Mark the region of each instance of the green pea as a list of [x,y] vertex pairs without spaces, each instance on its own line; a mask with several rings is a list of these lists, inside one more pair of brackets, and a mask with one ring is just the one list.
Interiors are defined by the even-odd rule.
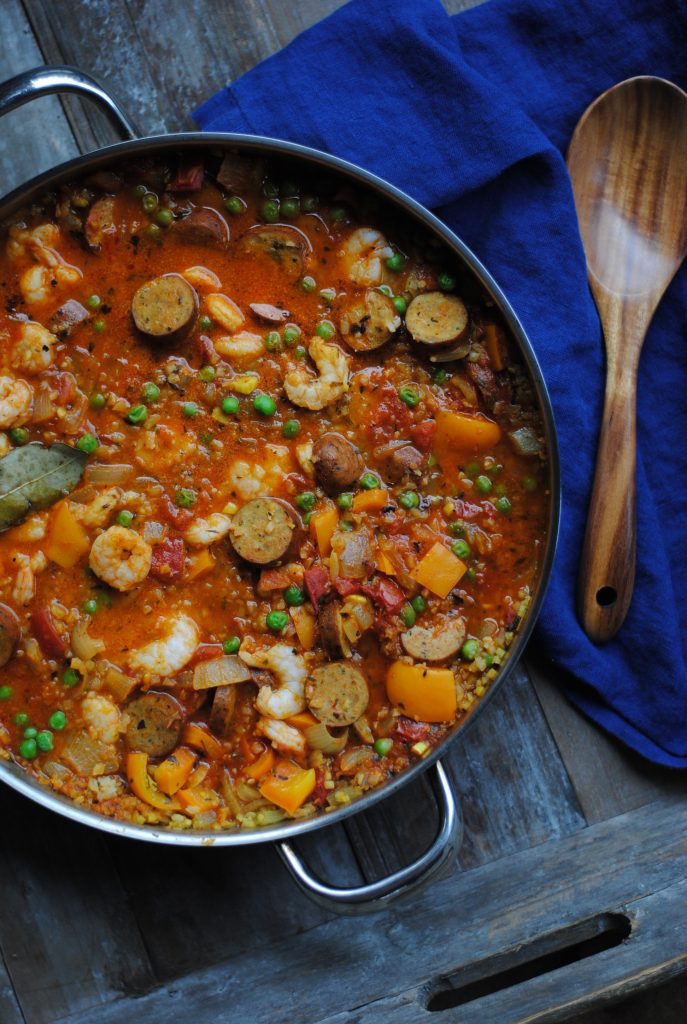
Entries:
[[352,493],[348,492],[343,492],[338,495],[337,502],[338,507],[346,511],[352,508],[354,497]]
[[300,212],[300,201],[296,198],[285,198],[281,204],[281,212],[284,217],[288,219],[292,219],[298,216]]
[[106,404],[106,399],[105,395],[99,392],[96,392],[90,395],[89,404],[92,409],[96,410],[100,410],[104,408]]
[[465,575],[466,581],[471,583],[476,581],[476,572],[473,568],[469,568]]
[[471,549],[468,543],[462,539],[457,539],[451,546],[451,550],[455,556],[463,560],[469,557],[471,553]]
[[145,405],[136,405],[131,408],[126,416],[126,420],[133,425],[138,425],[144,422],[147,418],[148,413]]
[[89,598],[84,602],[83,607],[83,611],[87,614],[92,616],[97,613],[98,608],[98,604],[97,600],[93,598]]
[[453,291],[456,286],[456,279],[450,274],[444,272],[439,274],[437,280],[439,287],[442,291]]
[[301,334],[300,328],[294,324],[288,324],[283,331],[283,339],[286,345],[293,346],[298,340]]
[[72,668],[68,668],[63,672],[62,681],[66,687],[71,688],[79,684],[81,678],[79,672]]
[[317,285],[315,279],[311,276],[307,275],[301,279],[301,287],[304,291],[309,292],[314,291]]
[[151,223],[147,228],[147,234],[151,237],[156,238],[161,235],[161,230],[160,226],[155,223]]
[[443,368],[435,371],[432,378],[434,383],[441,384],[445,382],[448,376],[447,371]]
[[29,431],[23,427],[15,427],[10,429],[9,434],[11,443],[16,447],[24,446],[29,441]]
[[522,483],[523,489],[527,492],[534,492],[537,488],[537,482],[535,478],[530,476],[526,476],[528,477],[523,478]]
[[49,724],[52,729],[56,731],[62,731],[65,727],[67,723],[67,718],[64,712],[60,710],[57,710],[50,715]]
[[377,739],[374,744],[374,752],[381,756],[386,756],[391,752],[393,745],[393,740],[387,737]]
[[301,210],[305,213],[314,213],[319,207],[319,201],[317,197],[313,196],[304,196],[301,201]]
[[454,521],[450,523],[448,528],[450,533],[454,536],[458,537],[463,536],[465,532],[465,528],[462,522]]
[[13,691],[12,686],[8,685],[2,685],[0,688],[0,700],[7,700],[11,698]]
[[132,188],[132,192],[133,196],[140,199],[146,194],[147,190],[146,186],[142,184],[138,184]]
[[263,219],[268,223],[274,223],[279,220],[280,212],[280,205],[278,199],[267,199],[261,204],[260,212]]
[[29,721],[29,717],[28,713],[24,711],[20,711],[15,714],[14,719],[15,724],[19,726],[25,726]]
[[196,504],[197,498],[195,491],[188,488],[181,488],[176,493],[175,499],[177,506],[186,509],[190,509]]
[[347,209],[343,206],[334,206],[330,208],[330,217],[331,221],[335,222],[339,222],[345,220],[348,215]]
[[93,294],[88,297],[86,301],[86,305],[91,309],[96,309],[100,308],[101,304],[101,299],[97,294]]
[[398,501],[402,508],[411,509],[418,507],[420,503],[420,498],[416,491],[404,491],[399,496]]
[[390,257],[386,259],[385,264],[388,269],[393,272],[399,272],[404,268],[406,261],[405,257],[401,253],[397,252]]
[[304,604],[306,600],[306,596],[304,590],[296,585],[290,585],[284,592],[284,597],[285,603],[289,606],[300,606]]
[[486,667],[489,668],[493,665],[494,661],[494,656],[490,654],[488,654],[484,656],[484,658]]
[[237,412],[239,408],[239,401],[237,397],[233,395],[229,395],[222,399],[221,406],[222,412],[227,415],[231,415]]
[[282,342],[280,334],[276,331],[271,331],[264,337],[264,343],[266,350],[272,352],[277,351],[281,348]]
[[194,402],[185,402],[182,407],[182,411],[185,418],[193,418],[197,416],[201,411],[198,405]]
[[480,467],[478,463],[473,461],[467,465],[465,469],[465,473],[468,477],[473,478],[478,475],[480,471]]
[[385,284],[379,285],[377,290],[381,293],[390,298],[393,298],[393,291],[389,285]]
[[479,642],[475,639],[467,639],[464,643],[461,649],[461,655],[464,660],[469,661],[473,661],[477,656],[479,652]]
[[224,654],[228,655],[232,655],[237,653],[242,642],[238,636],[233,636],[226,639],[222,645]]
[[400,617],[404,625],[409,628],[414,625],[416,618],[416,614],[411,604],[405,604],[400,611]]
[[321,321],[316,328],[316,334],[325,340],[331,340],[335,335],[335,329],[333,324],[329,321]]
[[265,197],[270,198],[275,198],[279,196],[279,188],[276,183],[269,180],[264,180],[262,187],[262,192]]
[[359,485],[362,489],[367,490],[378,488],[380,484],[379,476],[371,472],[366,472],[361,477],[359,481]]
[[295,438],[299,433],[301,428],[298,420],[294,419],[286,420],[282,427],[282,435],[286,438]]
[[20,756],[27,760],[31,760],[35,758],[37,754],[37,744],[35,739],[25,739],[20,743],[19,750]]
[[156,223],[163,227],[168,227],[172,222],[174,218],[172,211],[166,208],[158,210],[155,216]]
[[304,346],[298,345],[294,350],[294,354],[295,358],[299,359],[303,359],[307,356],[307,351]]
[[483,494],[486,494],[490,492],[492,488],[492,482],[488,476],[484,475],[479,475],[475,481],[475,486],[478,491]]
[[88,432],[79,437],[76,443],[76,447],[81,451],[87,454],[93,454],[99,447],[99,443],[96,437]]
[[48,752],[52,750],[54,744],[52,731],[48,730],[41,730],[37,735],[35,742],[38,749],[42,752]]
[[133,522],[135,517],[133,512],[127,509],[120,510],[116,517],[116,523],[122,527],[129,528]]
[[312,492],[303,492],[295,497],[295,505],[302,511],[309,512],[314,508],[317,500],[316,495]]
[[420,401],[420,396],[417,388],[412,385],[405,385],[398,389],[398,395],[402,402],[410,408],[416,407]]
[[201,330],[205,331],[210,330],[213,326],[213,320],[207,315],[204,314],[199,317],[198,324]]
[[269,395],[263,394],[258,394],[253,400],[253,407],[256,412],[266,417],[272,416],[276,410],[276,403]]
[[160,389],[154,382],[146,382],[142,388],[141,395],[145,403],[152,403],[158,400],[160,396]]
[[498,498],[494,503],[497,510],[503,514],[507,514],[510,513],[512,506],[510,501],[505,495]]
[[25,729],[23,733],[24,738],[29,739],[33,739],[37,736],[38,730],[34,727],[29,726]]
[[211,365],[204,365],[199,371],[199,379],[205,383],[210,383],[215,379],[216,373],[215,368]]
[[354,529],[354,525],[352,521],[348,520],[342,520],[339,524],[339,530],[346,532],[352,532]]
[[225,201],[225,207],[230,214],[237,215],[243,213],[247,206],[243,199],[236,195],[231,195]]
[[266,624],[267,628],[274,632],[280,632],[287,626],[289,619],[287,613],[280,611],[271,611],[266,617]]
[[426,609],[426,600],[419,594],[412,598],[411,602],[410,602],[414,610],[418,615],[423,613]]
[[313,512],[308,512],[302,515],[302,521],[304,526],[308,527],[312,518]]
[[405,299],[401,296],[397,296],[393,298],[393,304],[396,310],[399,315],[405,315],[407,308],[407,304]]
[[146,193],[142,199],[142,206],[145,212],[152,213],[157,209],[158,205],[157,195],[151,193]]
[[319,294],[322,299],[327,305],[331,305],[336,297],[336,290],[333,288],[324,288],[320,290]]

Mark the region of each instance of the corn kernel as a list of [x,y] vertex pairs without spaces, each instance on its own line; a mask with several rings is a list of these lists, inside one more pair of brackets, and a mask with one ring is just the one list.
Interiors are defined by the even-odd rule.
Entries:
[[245,395],[250,394],[259,385],[259,376],[256,374],[242,374],[230,379],[227,384],[230,390]]
[[425,756],[430,749],[429,744],[425,741],[420,741],[411,746],[411,751],[418,756]]

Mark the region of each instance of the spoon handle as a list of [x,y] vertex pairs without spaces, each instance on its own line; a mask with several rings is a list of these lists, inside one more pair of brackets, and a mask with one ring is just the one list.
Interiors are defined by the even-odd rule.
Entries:
[[622,625],[630,605],[634,586],[636,548],[636,395],[637,361],[631,357],[625,362],[620,358],[610,360],[607,372],[603,416],[597,455],[596,467],[578,579],[578,612],[586,633],[596,644],[610,640]]

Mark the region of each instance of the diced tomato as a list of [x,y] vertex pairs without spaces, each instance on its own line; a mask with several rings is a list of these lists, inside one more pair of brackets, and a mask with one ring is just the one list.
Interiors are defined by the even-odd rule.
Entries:
[[267,594],[277,590],[282,590],[291,585],[291,577],[282,569],[265,569],[260,574],[258,582],[257,589],[260,594]]
[[181,530],[189,524],[193,518],[193,511],[182,509],[175,505],[166,493],[163,493],[160,500],[162,505],[161,512],[161,518],[165,519],[169,524],[173,525]]
[[373,583],[365,585],[360,588],[365,595],[369,597],[386,611],[392,613],[397,612],[406,600],[405,595],[402,589],[392,580],[385,576],[375,576]]
[[55,628],[49,608],[45,607],[31,614],[30,621],[35,638],[46,658],[53,660],[61,660],[65,656],[67,647],[65,642]]
[[164,581],[168,581],[178,578],[183,570],[185,558],[185,544],[181,538],[167,538],[161,543],[153,546],[150,574]]
[[202,163],[193,163],[185,161],[180,161],[176,174],[169,183],[169,190],[177,192],[190,192],[199,190],[203,186],[204,176],[204,169]]
[[459,499],[454,499],[454,506],[457,517],[468,521],[474,519],[483,514],[484,508],[480,505],[475,504]]
[[56,405],[65,406],[71,401],[75,394],[77,385],[74,375],[68,372],[59,372],[50,379],[50,384],[56,393]]
[[327,593],[331,586],[331,581],[328,573],[322,566],[318,565],[304,571],[304,585],[313,606],[317,611],[319,603],[323,596]]
[[436,431],[436,422],[433,420],[427,420],[412,427],[410,431],[411,436],[414,443],[419,450],[424,453],[428,453],[431,449]]
[[370,427],[374,441],[378,444],[390,440],[398,431],[406,435],[411,423],[411,414],[409,408],[399,399],[396,388],[387,380],[377,391],[378,405],[371,412],[371,418]]
[[520,617],[517,613],[515,606],[508,602],[504,614],[504,626],[507,630],[512,631],[519,625]]
[[342,577],[338,577],[333,581],[333,585],[337,592],[343,597],[359,592],[361,588],[359,581],[352,580]]
[[221,644],[217,643],[200,643],[197,647],[186,667],[191,668],[198,664],[209,660],[213,660],[223,654],[223,649]]
[[325,769],[320,765],[315,771],[315,787],[310,797],[311,802],[316,806],[323,806],[326,802],[328,792],[325,786]]
[[426,723],[416,722],[404,716],[400,716],[392,733],[394,737],[404,740],[410,743],[414,743],[427,740],[431,731],[430,726]]

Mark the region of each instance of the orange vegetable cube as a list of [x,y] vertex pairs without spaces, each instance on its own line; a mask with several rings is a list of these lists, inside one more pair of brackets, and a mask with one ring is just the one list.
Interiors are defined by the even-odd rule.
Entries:
[[71,568],[90,550],[90,539],[84,528],[71,510],[67,502],[63,502],[58,505],[53,516],[44,550],[47,557],[63,568]]
[[267,747],[261,755],[253,763],[246,766],[243,770],[244,774],[254,779],[258,779],[262,777],[272,770],[275,762],[275,755],[272,747]]
[[298,729],[304,730],[318,724],[318,720],[309,711],[303,711],[303,712],[293,715],[286,719],[287,723]]
[[210,551],[206,548],[199,552],[191,555],[188,560],[188,569],[186,575],[186,579],[190,581],[206,575],[214,569],[215,565],[215,560]]
[[207,729],[196,723],[188,723],[185,728],[183,735],[183,741],[192,747],[201,751],[212,759],[217,759],[221,758],[223,751],[221,744]]
[[338,513],[335,505],[331,505],[326,508],[313,514],[310,521],[310,531],[311,535],[317,544],[320,556],[324,558],[329,555],[331,548],[331,541],[338,524]]
[[304,803],[315,788],[316,778],[314,769],[302,769],[292,762],[280,760],[259,788],[261,795],[291,815]]
[[154,771],[155,782],[162,792],[172,796],[185,785],[192,771],[197,756],[186,748],[180,747],[165,759]]
[[220,801],[218,795],[215,791],[206,788],[196,787],[196,788],[181,790],[175,795],[181,807],[191,814],[194,815],[218,806]]
[[389,502],[389,494],[387,490],[382,488],[374,488],[367,491],[362,491],[354,496],[352,508],[354,512],[367,512],[378,511],[385,507]]
[[441,543],[437,541],[416,566],[411,574],[418,584],[425,587],[441,598],[445,598],[466,572],[468,567]]
[[177,799],[162,792],[153,781],[148,773],[148,755],[141,752],[129,752],[127,756],[126,768],[128,784],[132,792],[142,800],[155,808],[167,811],[180,810],[180,805]]
[[487,450],[495,445],[500,440],[501,430],[498,424],[484,417],[470,415],[444,410],[440,410],[437,415],[437,422],[436,443],[449,453],[457,449],[462,452]]
[[294,606],[289,609],[289,613],[293,622],[301,647],[305,650],[310,650],[315,646],[316,632],[316,620],[314,615],[310,609],[304,606]]
[[501,333],[500,329],[494,324],[489,324],[484,327],[484,334],[485,344],[493,369],[498,372],[504,369],[505,363],[503,353]]
[[407,715],[418,721],[429,722],[448,722],[454,719],[457,708],[456,681],[450,669],[433,668],[422,664],[412,664],[398,660],[389,667],[386,680],[386,689],[389,700]]
[[378,548],[375,557],[377,569],[381,572],[387,575],[394,575],[395,571],[394,566],[384,551]]

